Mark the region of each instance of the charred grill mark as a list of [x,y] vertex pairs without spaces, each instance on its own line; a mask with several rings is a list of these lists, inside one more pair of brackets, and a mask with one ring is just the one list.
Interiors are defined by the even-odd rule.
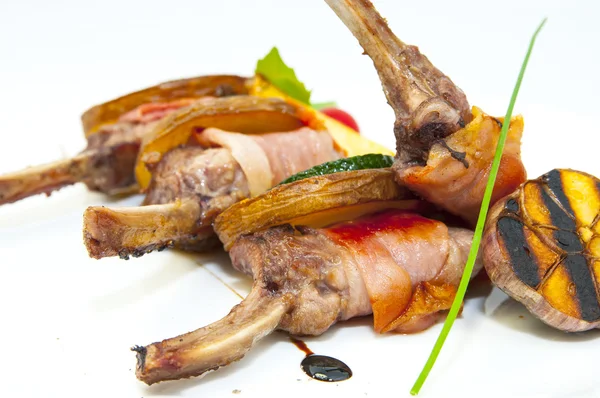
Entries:
[[136,258],[142,257],[143,255],[148,254],[155,250],[162,251],[168,248],[172,248],[174,245],[174,241],[170,241],[163,244],[150,245],[138,248],[132,248],[134,249],[127,248],[123,248],[118,251],[118,255],[121,259],[125,260],[129,260],[130,256]]
[[147,348],[142,346],[136,345],[131,348],[131,352],[132,351],[136,352],[137,366],[138,370],[143,372],[144,371],[145,363],[147,352]]
[[544,205],[548,211],[550,218],[551,224],[555,226],[557,229],[569,231],[574,231],[576,227],[574,220],[570,217],[567,214],[561,206],[551,197],[547,189],[541,189],[541,199]]
[[578,235],[571,231],[559,230],[554,231],[554,236],[559,247],[568,253],[579,253],[583,250],[583,246]]
[[497,225],[498,230],[507,252],[511,260],[512,268],[519,279],[529,286],[535,289],[541,282],[538,263],[531,255],[531,249],[528,244],[524,232],[524,226],[521,221],[511,217],[503,217],[498,220]]
[[565,192],[562,180],[560,171],[555,169],[554,169],[542,177],[542,180],[546,183],[548,188],[553,195],[556,199],[557,203],[562,209],[566,214],[572,218],[575,217],[574,212],[570,204],[569,198],[567,196]]
[[468,169],[469,168],[469,164],[466,160],[466,152],[462,152],[456,151],[449,147],[445,140],[441,140],[437,142],[442,146],[449,151],[451,157],[460,162],[464,165],[464,167]]
[[575,296],[578,302],[582,319],[591,322],[596,321],[600,319],[600,307],[593,279],[586,258],[581,254],[571,254],[566,257],[564,261],[565,266],[575,287]]
[[505,209],[510,212],[514,213],[518,213],[520,209],[520,207],[518,203],[515,199],[509,199],[505,205]]
[[575,293],[573,297],[578,302],[581,318],[587,321],[595,321],[600,319],[600,305],[592,273],[587,260],[583,253],[584,249],[581,239],[577,233],[577,227],[574,213],[568,197],[565,193],[560,170],[553,170],[541,178],[546,186],[542,191],[542,200],[549,213],[552,224],[558,228],[553,232],[557,245],[567,253],[563,262],[575,289]]
[[500,129],[502,129],[503,125],[501,121],[498,119],[494,117],[491,118],[496,122]]

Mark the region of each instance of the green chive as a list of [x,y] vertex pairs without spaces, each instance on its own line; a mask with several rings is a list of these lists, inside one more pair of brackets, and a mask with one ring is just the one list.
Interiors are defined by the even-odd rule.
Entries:
[[515,86],[506,114],[498,142],[489,177],[481,206],[471,247],[466,265],[456,295],[441,332],[424,367],[415,383],[410,391],[412,395],[417,395],[434,365],[459,311],[473,270],[475,260],[478,252],[494,186],[499,167],[514,106],[521,84],[536,38],[546,21],[546,17],[538,27],[532,37]]

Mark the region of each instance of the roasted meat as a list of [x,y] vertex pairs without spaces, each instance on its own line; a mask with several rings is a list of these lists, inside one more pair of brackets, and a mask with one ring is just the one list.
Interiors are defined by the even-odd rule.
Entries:
[[[275,329],[284,330],[296,335],[320,335],[337,321],[373,313],[375,331],[409,333],[425,329],[442,317],[452,303],[462,272],[472,237],[472,232],[457,226],[448,227],[442,220],[444,216],[425,203],[417,202],[411,192],[395,183],[390,169],[372,169],[331,174],[309,178],[278,186],[266,193],[237,203],[218,216],[215,225],[216,231],[230,253],[234,268],[254,278],[252,292],[222,320],[193,332],[144,347],[133,347],[138,353],[137,377],[148,384],[202,374],[241,359],[254,343]],[[297,201],[304,193],[307,203]],[[236,219],[240,227],[234,227],[231,219]],[[425,213],[436,218],[426,218]]]
[[231,248],[230,254],[234,268],[254,277],[252,292],[222,320],[193,332],[144,347],[135,347],[138,354],[137,377],[148,384],[198,375],[241,359],[253,344],[277,328],[295,335],[321,335],[336,322],[373,313],[375,330],[379,332],[393,331],[407,333],[423,330],[439,319],[450,306],[460,279],[473,233],[462,228],[450,228],[441,222],[403,210],[393,209],[319,229],[287,224],[240,237]]
[[[388,102],[395,111],[396,119],[394,130],[397,141],[396,161],[394,167],[398,182],[405,185],[429,201],[474,223],[480,206],[503,120],[490,117],[476,108],[471,109],[463,92],[446,76],[441,72],[414,46],[407,45],[398,39],[368,0],[325,0],[358,40],[365,52],[371,57],[378,72]],[[520,158],[520,142],[523,125],[522,118],[517,117],[510,121],[510,130],[493,196],[492,203],[511,192],[526,179],[525,170]]]
[[155,250],[159,250],[176,245],[184,249],[199,251],[212,248],[217,242],[211,224],[215,216],[227,207],[249,195],[245,176],[228,149],[204,149],[200,147],[188,147],[171,150],[157,166],[154,181],[146,199],[146,206],[115,209],[99,206],[89,207],[84,214],[84,241],[91,257],[100,258],[118,255],[126,260],[130,255],[137,257]]
[[218,96],[240,94],[246,91],[245,78],[234,76],[207,76],[164,83],[114,100],[90,109],[81,117],[87,140],[87,147],[75,157],[0,176],[0,204],[10,203],[40,193],[48,194],[63,187],[80,182],[85,183],[90,190],[106,193],[111,195],[131,192],[136,189],[136,181],[133,173],[141,141],[155,126],[157,121],[176,110],[190,105],[202,97]]
[[[90,255],[95,258],[118,255],[123,258],[136,257],[154,250],[175,245],[186,250],[203,251],[219,241],[213,235],[212,222],[219,213],[239,200],[262,193],[286,177],[315,165],[339,158],[340,154],[334,148],[331,136],[326,131],[315,131],[307,127],[287,132],[274,132],[262,134],[239,134],[211,127],[200,129],[195,138],[201,146],[188,146],[170,150],[156,163],[147,162],[146,166],[153,172],[144,206],[135,208],[111,209],[104,207],[89,207],[84,214],[84,240]],[[279,101],[262,99],[267,103]]]
[[558,329],[571,332],[581,331],[600,327],[600,222],[600,180],[588,174],[576,171],[555,169],[535,180],[527,181],[519,189],[496,204],[490,212],[483,242],[484,264],[492,282],[518,301],[522,302],[533,314],[549,325]]

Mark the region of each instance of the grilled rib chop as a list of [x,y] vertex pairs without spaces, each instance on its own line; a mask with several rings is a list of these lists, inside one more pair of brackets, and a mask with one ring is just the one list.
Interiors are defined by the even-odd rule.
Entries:
[[14,202],[36,194],[44,193],[48,195],[61,188],[80,182],[85,183],[90,190],[97,191],[112,195],[134,192],[137,188],[134,172],[138,151],[142,140],[154,127],[158,121],[176,110],[187,106],[200,99],[215,96],[227,96],[245,92],[244,77],[222,75],[224,76],[205,76],[168,82],[133,93],[94,107],[85,112],[82,117],[82,122],[87,141],[87,147],[74,157],[6,174],[0,176],[0,205]]
[[[503,120],[488,116],[475,107],[471,110],[465,95],[451,80],[440,71],[414,46],[407,45],[398,39],[368,0],[325,0],[357,39],[367,55],[371,58],[378,73],[388,102],[395,112],[396,118],[394,129],[397,145],[397,153],[394,166],[397,181],[420,195],[428,201],[466,219],[474,225],[478,214]],[[520,157],[520,142],[523,126],[522,117],[517,117],[512,120],[497,180],[492,198],[492,203],[512,192],[526,179],[526,173]]]
[[[212,228],[212,223],[216,216],[232,204],[250,196],[248,178],[229,149],[221,148],[206,149],[192,146],[170,150],[154,167],[153,176],[143,207],[113,209],[102,207],[89,207],[84,214],[84,241],[91,257],[98,258],[118,255],[122,258],[137,257],[150,252],[173,246],[192,251],[204,251],[218,244]],[[259,143],[269,170],[261,170],[272,176],[273,181],[269,181],[265,184],[268,188],[280,180],[314,165],[339,158],[339,154],[333,149],[333,142],[328,133],[303,128],[293,132],[260,134],[251,138]],[[241,135],[222,132],[237,139]],[[248,156],[257,156],[255,152]]]
[[458,228],[449,228],[441,222],[400,210],[389,211],[322,229],[285,225],[242,237],[231,248],[230,254],[234,268],[255,278],[251,293],[222,320],[192,332],[143,347],[134,347],[138,354],[137,377],[148,384],[199,375],[238,360],[259,340],[277,328],[296,335],[320,335],[338,321],[374,313],[375,329],[381,331],[414,332],[428,327],[441,316],[440,312],[449,308],[461,276],[473,232]]

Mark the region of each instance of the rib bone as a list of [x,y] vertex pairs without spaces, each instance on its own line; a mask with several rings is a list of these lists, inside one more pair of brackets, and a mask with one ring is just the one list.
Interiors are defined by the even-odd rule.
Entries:
[[136,126],[126,123],[118,123],[88,137],[88,145],[86,149],[74,157],[38,166],[30,167],[20,171],[0,176],[0,205],[14,202],[36,194],[44,193],[48,195],[52,192],[66,186],[81,182],[85,183],[90,190],[102,192],[111,195],[130,193],[135,190],[137,186],[133,173],[141,136],[146,131],[152,127],[152,123]]
[[127,259],[130,255],[137,257],[156,249],[160,250],[174,245],[185,250],[202,251],[212,248],[218,241],[214,234],[211,224],[215,217],[232,204],[248,196],[246,179],[238,164],[228,150],[222,148],[205,150],[200,147],[175,148],[167,154],[156,169],[144,206],[128,208],[112,209],[101,207],[89,207],[84,214],[84,242],[91,257],[98,258],[117,255]]
[[[149,205],[165,204],[179,200],[192,200],[200,206],[183,218],[169,217],[167,213],[171,207],[151,207],[145,211],[139,210],[120,210],[118,217],[108,210],[93,210],[111,215],[110,221],[99,225],[91,209],[86,214],[85,229],[89,229],[85,241],[91,256],[97,258],[119,254],[123,257],[142,255],[171,241],[176,247],[191,251],[206,251],[219,241],[210,231],[210,225],[221,212],[235,203],[250,196],[253,189],[255,193],[263,191],[282,179],[313,166],[339,157],[333,146],[333,141],[328,132],[302,128],[292,131],[247,135],[207,127],[202,134],[202,142],[207,146],[215,144],[227,146],[207,149],[199,146],[188,146],[175,148],[167,152],[158,163],[152,165],[152,177],[144,204]],[[142,234],[138,233],[140,218],[124,217],[128,214],[142,214],[152,217],[156,211],[156,216],[173,220],[169,230],[161,232],[161,241],[154,241],[155,228],[152,223],[145,225],[144,229],[153,232]],[[133,233],[134,237],[119,244],[119,239],[130,238]],[[178,228],[175,223],[179,218],[183,221]],[[128,224],[132,230],[131,234],[126,231]],[[137,247],[131,245],[137,243]]]
[[104,257],[117,255],[126,259],[131,255],[138,257],[148,252],[165,248],[173,245],[173,241],[177,240],[201,238],[205,233],[208,237],[213,234],[211,225],[204,226],[196,225],[201,217],[201,207],[195,200],[187,199],[165,204],[113,209],[102,206],[91,207],[87,208],[84,214],[84,240],[91,257],[98,259]]
[[41,193],[45,193],[48,195],[53,191],[80,181],[83,177],[90,158],[89,154],[85,153],[75,157],[29,168],[16,172],[7,174],[0,176],[0,205],[14,202],[29,196]]
[[379,75],[386,96],[396,115],[395,131],[398,138],[397,150],[399,158],[405,161],[415,161],[422,162],[426,157],[428,150],[434,142],[458,130],[471,120],[470,108],[465,95],[451,80],[440,71],[414,46],[407,45],[397,38],[388,27],[386,22],[378,13],[368,0],[325,0],[358,40],[360,44],[373,61]]
[[289,307],[284,297],[270,298],[267,292],[261,289],[255,288],[245,300],[234,308],[226,317],[210,325],[192,332],[143,347],[134,347],[133,350],[137,351],[137,361],[136,376],[141,380],[150,385],[159,381],[180,379],[200,375],[239,360],[247,353],[254,344],[277,328]]

